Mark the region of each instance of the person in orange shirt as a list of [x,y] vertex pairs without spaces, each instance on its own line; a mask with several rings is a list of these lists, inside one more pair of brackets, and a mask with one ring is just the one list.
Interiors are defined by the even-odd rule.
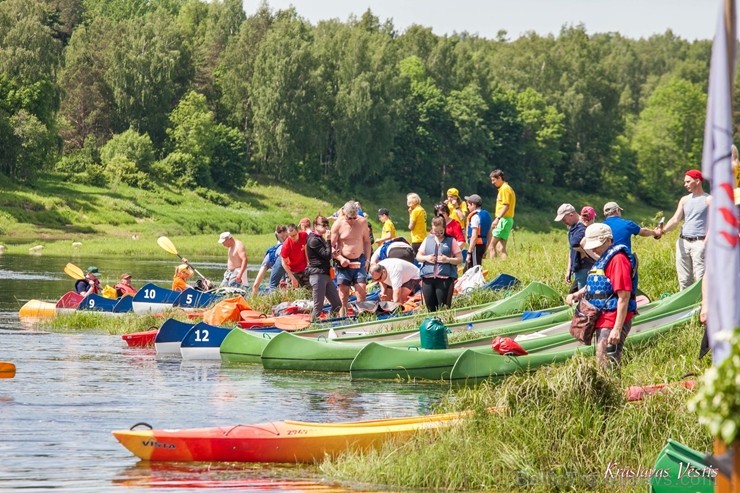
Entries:
[[174,291],[181,292],[185,290],[189,287],[186,280],[193,276],[193,270],[186,264],[184,263],[177,266],[173,280],[171,289]]

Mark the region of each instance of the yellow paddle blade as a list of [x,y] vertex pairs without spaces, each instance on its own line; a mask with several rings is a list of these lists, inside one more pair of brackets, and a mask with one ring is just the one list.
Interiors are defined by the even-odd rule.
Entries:
[[79,280],[84,278],[85,274],[82,269],[72,263],[68,263],[64,268],[64,272],[68,275],[74,279]]
[[169,238],[165,236],[162,236],[157,239],[157,243],[161,248],[169,253],[174,255],[178,255],[178,252],[175,246]]
[[0,362],[0,378],[13,378],[16,373],[16,368],[15,364],[7,362]]

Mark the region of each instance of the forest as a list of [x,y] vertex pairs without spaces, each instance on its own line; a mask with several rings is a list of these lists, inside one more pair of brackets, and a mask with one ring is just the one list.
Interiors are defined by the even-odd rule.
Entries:
[[348,194],[369,186],[438,196],[451,185],[466,191],[489,187],[488,172],[501,167],[521,198],[535,206],[553,203],[553,187],[636,198],[658,207],[673,203],[680,190],[683,171],[700,164],[706,101],[710,40],[688,41],[668,32],[641,39],[628,39],[618,33],[588,33],[586,25],[563,26],[557,36],[531,33],[512,40],[503,30],[492,40],[464,32],[441,36],[418,24],[400,32],[390,21],[377,18],[369,9],[362,16],[309,23],[292,9],[274,11],[264,2],[253,16],[246,16],[240,0],[0,0],[0,172],[11,180],[31,185],[40,175],[55,174],[65,180],[104,187],[119,182],[146,189],[161,183],[227,193],[265,179],[279,183],[327,184],[332,190]]

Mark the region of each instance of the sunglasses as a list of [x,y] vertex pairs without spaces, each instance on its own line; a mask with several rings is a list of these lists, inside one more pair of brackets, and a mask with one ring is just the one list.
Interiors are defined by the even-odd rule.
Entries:
[[359,218],[356,216],[346,216],[346,219],[349,220],[356,220]]

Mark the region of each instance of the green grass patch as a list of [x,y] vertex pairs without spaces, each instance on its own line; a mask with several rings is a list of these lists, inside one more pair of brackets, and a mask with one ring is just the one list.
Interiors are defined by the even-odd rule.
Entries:
[[[487,382],[476,388],[451,392],[439,411],[475,410],[474,417],[454,428],[436,433],[420,433],[410,440],[386,444],[377,452],[345,455],[334,461],[325,460],[322,471],[333,479],[399,488],[457,491],[647,491],[647,479],[614,479],[607,473],[610,463],[635,470],[650,468],[668,438],[673,438],[697,450],[710,450],[712,440],[705,429],[697,425],[697,417],[687,411],[686,402],[691,393],[677,386],[633,404],[626,401],[625,389],[630,386],[675,381],[686,372],[702,372],[709,362],[696,362],[702,328],[695,320],[670,332],[653,343],[626,349],[622,369],[601,369],[592,357],[577,356],[565,364],[546,367],[529,374],[511,376],[498,383]],[[488,409],[504,409],[493,415]]]

